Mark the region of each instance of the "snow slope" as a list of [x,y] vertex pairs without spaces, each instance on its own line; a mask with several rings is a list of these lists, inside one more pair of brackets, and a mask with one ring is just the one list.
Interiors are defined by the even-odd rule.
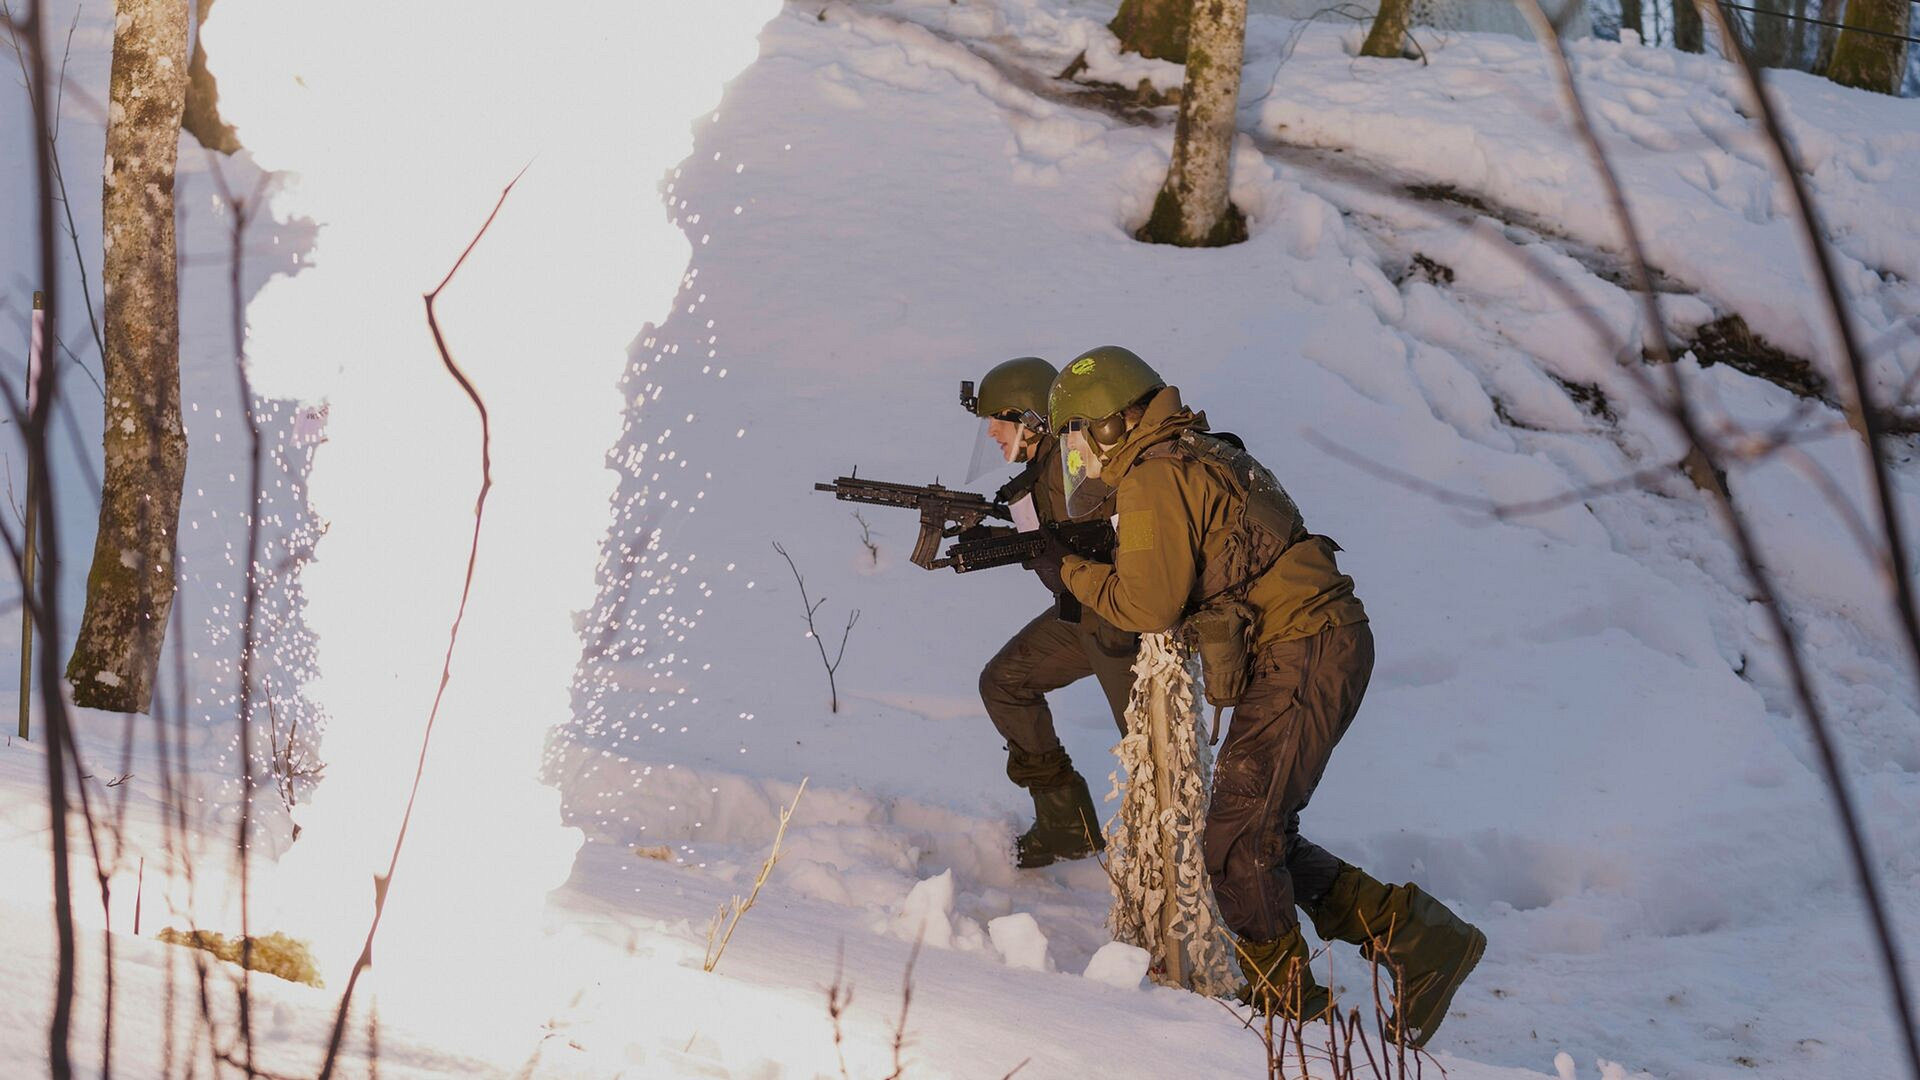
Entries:
[[[1584,157],[1562,132],[1543,64],[1509,38],[1451,35],[1427,67],[1350,59],[1351,31],[1255,18],[1235,190],[1254,237],[1222,252],[1147,249],[1129,240],[1165,170],[1170,124],[1042,80],[1099,38],[1103,4],[899,2],[789,5],[663,190],[695,253],[675,315],[636,338],[600,602],[586,614],[574,720],[556,734],[545,768],[589,842],[549,908],[553,970],[568,977],[546,1027],[468,1043],[429,1001],[381,998],[381,1067],[396,1074],[805,1077],[839,1074],[824,990],[838,978],[856,988],[843,1047],[852,1076],[887,1074],[901,977],[915,942],[909,1076],[1118,1076],[1259,1075],[1259,1045],[1213,1002],[1079,978],[1105,943],[1106,880],[1092,864],[1016,874],[1003,852],[1024,811],[973,689],[978,667],[1045,599],[1025,574],[929,575],[906,563],[914,522],[874,507],[862,525],[810,484],[851,470],[898,481],[959,480],[973,421],[954,412],[953,385],[1014,354],[1066,358],[1109,340],[1135,348],[1278,472],[1315,527],[1340,539],[1381,647],[1372,693],[1305,818],[1308,835],[1387,880],[1417,879],[1487,930],[1491,947],[1434,1047],[1452,1075],[1895,1076],[1893,1029],[1836,828],[1763,626],[1705,499],[1682,475],[1519,520],[1452,508],[1323,449],[1325,443],[1445,489],[1504,502],[1530,500],[1674,460],[1677,444],[1609,358],[1640,333]],[[1675,334],[1732,311],[1790,352],[1821,356],[1821,322],[1722,66],[1700,58],[1590,41],[1576,57],[1648,223]],[[1734,497],[1755,516],[1832,709],[1899,925],[1920,934],[1920,741],[1915,692],[1844,526],[1788,460],[1730,475]],[[1889,381],[1915,365],[1912,212],[1915,107],[1786,76],[1778,83]],[[32,748],[10,745],[0,763],[12,1002],[45,983],[47,947],[34,924],[45,877]],[[751,882],[801,777],[810,778],[776,870],[712,976],[698,971],[708,915]],[[123,1061],[158,1043],[159,946],[128,940],[122,1042]],[[1794,397],[1746,374],[1685,359],[1682,371],[1727,417],[1794,416]],[[325,994],[274,987],[271,1066],[309,1063],[327,1017]],[[1054,696],[1062,736],[1085,772],[1104,776],[1113,732],[1098,693],[1083,685]],[[1857,493],[1858,446],[1816,405],[1802,451]],[[802,605],[819,599],[828,647],[855,608],[834,714]],[[0,1026],[0,1062],[37,1065],[39,1011]],[[1331,954],[1333,980],[1358,988],[1349,949]],[[774,541],[805,575],[805,601]]]

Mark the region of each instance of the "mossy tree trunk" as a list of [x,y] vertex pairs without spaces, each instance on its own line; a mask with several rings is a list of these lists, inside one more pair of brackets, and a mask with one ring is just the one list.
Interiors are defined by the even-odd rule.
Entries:
[[1193,0],[1123,0],[1115,17],[1107,25],[1119,40],[1122,51],[1181,64],[1187,61],[1190,20]]
[[1411,0],[1381,0],[1375,19],[1361,49],[1361,55],[1380,58],[1400,58],[1403,54],[1405,41],[1411,19]]
[[1137,235],[1143,241],[1187,246],[1222,246],[1246,239],[1245,220],[1228,198],[1246,22],[1246,0],[1196,0],[1193,6],[1185,77],[1168,176],[1156,200],[1150,220]]
[[1674,45],[1679,50],[1698,53],[1704,51],[1704,31],[1702,17],[1693,0],[1673,0],[1674,30]]
[[215,0],[198,0],[196,7],[196,28],[191,56],[182,127],[207,149],[230,155],[241,148],[234,129],[223,120],[219,112],[217,82],[209,69],[203,41],[200,32]]
[[1909,35],[1910,7],[1908,0],[1847,0],[1843,28],[1839,33],[1827,73],[1829,78],[1844,85],[1891,95],[1899,92],[1906,67],[1906,41],[1880,35]]
[[67,670],[77,705],[119,712],[147,712],[174,592],[174,548],[187,452],[180,411],[177,290],[173,192],[175,167],[187,81],[188,6],[178,0],[119,0],[111,68],[103,194],[105,321],[105,438],[101,509],[83,622]]

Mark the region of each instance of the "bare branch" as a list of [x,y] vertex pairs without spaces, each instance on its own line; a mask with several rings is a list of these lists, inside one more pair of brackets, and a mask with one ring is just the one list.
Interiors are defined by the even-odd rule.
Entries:
[[832,660],[828,659],[822,639],[816,629],[814,617],[819,608],[826,602],[824,595],[817,601],[808,600],[803,578],[792,558],[780,543],[774,542],[772,546],[787,561],[799,587],[808,629],[808,637],[815,641],[828,677],[830,692],[830,711],[837,713],[838,703],[835,675],[842,660],[850,633],[860,614],[857,608],[850,612],[838,650]]
[[[1920,1080],[1920,1040],[1895,934],[1889,919],[1848,780],[1793,631],[1748,523],[1723,488],[1716,485],[1712,494],[1720,504],[1740,560],[1782,648],[1792,690],[1804,714],[1820,760],[1824,780],[1835,803],[1876,942],[1911,1074]],[[1888,558],[1879,564],[1890,578],[1913,674],[1920,678],[1920,623],[1916,623],[1902,531],[1879,446],[1883,431],[1870,401],[1864,366],[1824,240],[1781,128],[1750,61],[1717,5],[1706,4],[1748,86],[1776,167],[1790,190],[1802,233],[1820,271],[1830,313],[1845,351],[1853,392],[1849,407],[1866,444],[1875,494],[1879,497]],[[1536,0],[1523,0],[1520,6],[1554,68],[1573,123],[1607,191],[1609,201],[1625,235],[1649,330],[1664,359],[1664,338],[1645,253],[1621,185],[1591,127],[1560,37]],[[1713,447],[1700,428],[1673,366],[1668,365],[1674,392],[1665,414],[1687,441],[1711,463],[1716,460]]]
[[475,520],[460,601],[453,620],[438,687],[428,715],[412,783],[386,874],[377,878],[375,909],[361,953],[357,957],[342,995],[318,1080],[330,1080],[336,1066],[357,981],[372,962],[372,948],[378,931],[391,879],[398,866],[428,757],[435,722],[450,679],[451,662],[472,589],[477,564],[486,500],[491,487],[491,457],[490,418],[484,400],[451,355],[435,315],[435,301],[482,239],[525,170],[524,166],[503,191],[494,208],[442,281],[424,297],[427,322],[444,367],[470,399],[478,413],[481,427],[481,482],[475,504]]

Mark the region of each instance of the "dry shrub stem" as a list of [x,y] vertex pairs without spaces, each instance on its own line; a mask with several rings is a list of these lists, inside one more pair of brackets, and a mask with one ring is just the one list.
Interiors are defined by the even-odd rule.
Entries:
[[[1299,1018],[1305,985],[1305,964],[1290,964],[1278,985],[1261,973],[1257,989],[1291,1005],[1291,1015],[1257,1009],[1244,1013],[1225,1001],[1218,1002],[1244,1030],[1252,1033],[1265,1049],[1264,1063],[1268,1080],[1284,1080],[1290,1057],[1299,1080],[1310,1080],[1314,1063],[1326,1065],[1331,1080],[1358,1080],[1364,1075],[1356,1065],[1355,1046],[1363,1056],[1367,1074],[1375,1080],[1419,1080],[1429,1063],[1445,1078],[1446,1069],[1424,1049],[1408,1045],[1406,1028],[1398,1015],[1399,966],[1379,958],[1392,934],[1390,929],[1387,937],[1378,939],[1369,961],[1374,1020],[1371,1032],[1356,1007],[1342,1014],[1336,997],[1322,1018],[1310,1021]],[[1308,1048],[1308,1028],[1325,1024],[1325,1042]]]
[[[72,724],[60,686],[60,666],[56,649],[41,649],[40,673],[44,720],[51,732],[46,744],[46,776],[56,939],[56,973],[48,1039],[48,1071],[53,1080],[68,1080],[72,1075],[70,1043],[75,986],[75,940],[67,834],[66,746]],[[22,19],[7,11],[5,19],[17,48],[23,41],[30,55],[25,79],[32,92],[37,249],[42,290],[45,294],[44,341],[57,341],[59,283],[54,231],[54,177],[50,149],[53,120],[49,103],[43,3],[35,2],[31,14]],[[42,363],[30,413],[18,406],[10,387],[8,396],[16,422],[22,423],[29,449],[29,487],[38,510],[47,550],[59,552],[59,516],[46,465],[47,418],[58,398],[60,364]],[[39,596],[23,598],[34,615],[41,640],[62,642],[56,562],[39,579]],[[8,537],[8,546],[17,571],[25,578],[24,552]]]
[[902,984],[901,1007],[893,1030],[892,1047],[892,1070],[885,1080],[901,1080],[905,1073],[904,1052],[908,1042],[906,1028],[913,997],[913,974],[923,943],[923,938],[916,938],[905,967]]
[[703,970],[710,973],[714,970],[741,919],[753,906],[761,889],[770,877],[781,856],[781,847],[787,827],[805,791],[809,778],[802,778],[791,803],[780,811],[778,828],[771,849],[760,870],[749,893],[744,899],[736,895],[729,903],[721,905],[709,926],[707,947],[703,962]]
[[237,198],[230,189],[217,154],[205,152],[219,195],[232,214],[229,235],[229,285],[230,331],[241,413],[247,428],[249,454],[249,513],[244,565],[245,589],[237,687],[238,758],[242,797],[236,837],[239,877],[241,933],[241,979],[239,999],[239,1022],[248,1076],[255,1072],[255,1049],[251,1003],[254,937],[250,926],[252,805],[255,791],[252,741],[253,677],[259,595],[260,498],[263,480],[262,437],[253,401],[245,348],[245,308],[243,292],[244,238],[255,205],[267,186],[269,174],[262,173],[249,197]]
[[816,630],[814,616],[827,599],[824,595],[817,601],[810,601],[805,590],[804,580],[794,561],[781,544],[774,542],[772,546],[787,562],[796,580],[805,611],[809,639],[815,640],[829,682],[830,694],[830,711],[837,713],[838,709],[837,688],[835,676],[842,659],[851,630],[859,618],[860,612],[857,608],[850,611],[839,648],[832,660],[828,660],[823,640]]
[[400,858],[429,753],[434,726],[450,677],[451,662],[470,596],[477,563],[487,497],[491,487],[490,417],[483,398],[450,354],[435,313],[434,304],[488,230],[526,168],[505,186],[494,208],[443,280],[424,297],[426,319],[443,365],[472,403],[480,418],[481,482],[476,499],[474,524],[460,601],[453,620],[438,687],[425,725],[415,771],[387,871],[375,879],[375,907],[363,947],[354,964],[341,998],[318,1080],[330,1080],[336,1066],[358,980],[372,961],[372,951],[390,886]]
[[836,967],[833,981],[827,989],[827,1009],[841,1080],[850,1080],[844,1052],[844,1035],[841,1018],[854,1000],[851,986],[843,986],[844,944],[842,940],[836,954]]

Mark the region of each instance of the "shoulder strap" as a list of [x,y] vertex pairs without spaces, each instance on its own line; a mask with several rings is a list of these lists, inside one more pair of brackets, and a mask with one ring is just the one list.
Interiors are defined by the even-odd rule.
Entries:
[[1028,463],[1022,470],[998,489],[993,496],[993,501],[1005,504],[1011,504],[1034,489],[1040,478],[1039,474],[1040,462],[1036,460]]

